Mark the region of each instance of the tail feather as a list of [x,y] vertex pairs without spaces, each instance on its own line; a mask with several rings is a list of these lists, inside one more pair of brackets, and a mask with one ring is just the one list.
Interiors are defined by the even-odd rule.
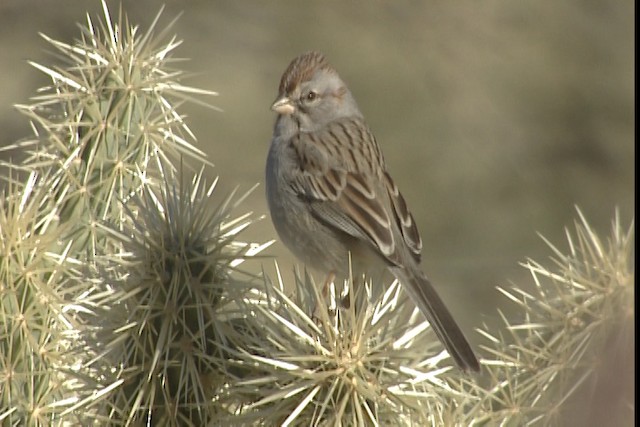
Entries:
[[473,371],[480,372],[480,365],[470,345],[451,314],[427,277],[420,271],[414,273],[402,267],[393,267],[389,269],[403,286],[403,288],[427,319],[450,355],[461,369],[466,372]]

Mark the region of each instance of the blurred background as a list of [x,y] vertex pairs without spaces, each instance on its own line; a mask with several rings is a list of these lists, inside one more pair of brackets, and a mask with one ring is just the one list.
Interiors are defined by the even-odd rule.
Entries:
[[[528,274],[518,263],[530,257],[547,264],[550,251],[536,233],[567,249],[564,226],[572,227],[578,205],[597,232],[607,238],[616,206],[626,227],[634,217],[634,1],[607,2],[578,0],[517,2],[505,0],[442,2],[437,1],[305,2],[283,1],[164,1],[161,28],[181,14],[170,33],[185,41],[176,55],[190,60],[176,65],[191,75],[183,83],[220,92],[214,101],[222,113],[187,104],[182,109],[201,147],[216,166],[209,174],[221,176],[221,197],[236,185],[245,190],[260,183],[243,207],[258,214],[267,214],[263,183],[264,166],[275,116],[269,108],[276,95],[280,75],[294,56],[311,49],[323,51],[349,86],[382,147],[389,167],[415,216],[424,239],[423,265],[466,331],[483,323],[497,323],[497,308],[507,304],[493,287],[530,284]],[[30,60],[51,65],[57,61],[38,32],[69,43],[80,35],[76,22],[83,22],[88,11],[94,18],[102,15],[98,0],[1,0],[0,5],[0,144],[7,145],[31,134],[28,122],[11,105],[25,102],[50,81],[26,62]],[[131,21],[146,30],[161,6],[161,1],[122,1]],[[262,241],[277,238],[268,217],[244,234],[247,240]],[[280,242],[268,249],[288,275],[295,262]],[[273,261],[264,260],[265,271],[274,275]],[[109,2],[114,16],[121,2]],[[470,333],[477,344],[482,339]]]

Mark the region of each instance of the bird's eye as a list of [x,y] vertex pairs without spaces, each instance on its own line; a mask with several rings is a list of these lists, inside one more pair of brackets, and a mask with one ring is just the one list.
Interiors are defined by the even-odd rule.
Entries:
[[309,91],[304,97],[304,99],[306,102],[310,102],[315,100],[318,96],[317,92],[313,91]]

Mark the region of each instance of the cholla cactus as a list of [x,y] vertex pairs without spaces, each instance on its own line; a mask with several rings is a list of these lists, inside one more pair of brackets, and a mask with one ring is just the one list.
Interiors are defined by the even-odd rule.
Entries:
[[69,368],[66,357],[69,340],[78,337],[80,326],[75,316],[75,308],[68,304],[71,298],[68,286],[70,278],[76,275],[67,258],[69,244],[58,241],[56,234],[48,233],[52,217],[50,213],[41,209],[48,196],[47,180],[34,173],[30,174],[24,184],[14,183],[11,174],[0,196],[0,381],[0,424],[11,426],[18,425],[41,426],[51,425],[58,411],[56,406],[71,402],[76,396],[72,390],[77,384],[73,376],[67,376],[63,370]]
[[[36,138],[14,145],[29,151],[23,166],[9,165],[9,179],[2,207],[1,324],[2,352],[0,375],[5,381],[0,394],[2,423],[9,425],[46,425],[100,422],[107,424],[134,424],[151,421],[183,426],[187,420],[196,426],[211,419],[210,386],[205,384],[213,373],[225,372],[222,353],[232,338],[223,321],[225,304],[247,286],[229,274],[255,248],[235,241],[237,234],[255,219],[245,216],[232,221],[230,212],[242,198],[225,198],[217,211],[203,208],[214,187],[205,188],[201,171],[191,183],[192,193],[182,183],[173,188],[181,156],[207,164],[204,154],[190,142],[194,137],[175,107],[176,103],[215,93],[180,85],[181,72],[170,69],[172,52],[180,43],[173,38],[163,43],[166,29],[154,36],[158,16],[148,31],[142,34],[121,15],[114,23],[103,1],[104,19],[96,25],[89,16],[81,38],[71,45],[42,36],[57,49],[67,63],[58,68],[32,64],[52,78],[53,85],[42,89],[32,104],[17,106],[32,121]],[[24,170],[30,175],[27,184],[16,184]],[[134,265],[140,274],[131,274]]]
[[179,83],[181,73],[170,69],[171,53],[181,43],[173,39],[161,44],[166,29],[156,38],[154,31],[159,15],[146,33],[142,34],[121,15],[117,22],[112,22],[107,5],[103,3],[105,17],[96,26],[89,16],[81,38],[71,45],[42,36],[58,50],[67,63],[62,67],[49,67],[35,63],[31,64],[52,78],[52,86],[42,89],[32,104],[16,106],[31,119],[37,138],[20,146],[33,145],[26,163],[28,168],[50,172],[49,183],[60,222],[69,222],[77,225],[73,243],[90,258],[92,254],[103,252],[108,242],[102,241],[95,226],[99,222],[123,223],[126,219],[122,204],[146,185],[158,185],[162,175],[172,173],[180,154],[206,163],[204,154],[188,141],[193,135],[174,106],[176,102],[198,95],[210,96],[216,93],[184,86]]
[[[623,425],[633,417],[633,396],[623,392],[617,395],[627,403],[608,402],[602,396],[598,399],[593,391],[598,389],[603,380],[617,372],[621,381],[616,388],[630,390],[629,374],[633,369],[634,272],[632,259],[633,253],[634,229],[633,224],[625,231],[616,212],[610,240],[605,244],[592,229],[579,210],[580,221],[576,222],[574,235],[567,231],[569,250],[566,254],[545,239],[555,256],[552,269],[530,259],[524,265],[534,279],[533,290],[526,290],[521,286],[497,289],[522,311],[521,320],[514,320],[514,315],[507,316],[501,313],[506,329],[499,333],[489,329],[481,331],[491,342],[485,349],[495,360],[485,360],[485,365],[491,379],[491,385],[478,391],[481,397],[476,419],[508,425]],[[618,360],[626,360],[628,365],[608,366],[607,360],[612,353],[618,353]],[[579,400],[572,411],[570,403],[574,398]],[[597,422],[600,413],[605,413],[606,417]]]
[[394,282],[382,293],[376,292],[371,280],[350,290],[352,281],[346,282],[343,293],[333,285],[327,286],[322,293],[307,274],[303,280],[296,274],[296,292],[289,297],[281,278],[274,284],[267,280],[264,291],[247,302],[256,325],[260,325],[262,333],[256,337],[252,354],[246,353],[239,358],[243,363],[257,369],[231,385],[231,392],[257,397],[242,408],[229,422],[254,425],[446,425],[459,418],[469,395],[460,391],[466,387],[467,378],[442,362],[448,358],[426,322],[402,294],[398,283]]
[[235,302],[244,298],[250,289],[249,280],[239,280],[231,275],[244,258],[260,251],[263,247],[238,242],[237,235],[253,221],[248,215],[230,220],[230,215],[242,198],[234,199],[233,194],[223,200],[217,208],[211,208],[206,202],[216,186],[207,187],[200,172],[191,182],[167,182],[158,195],[147,188],[142,195],[131,199],[131,228],[106,230],[123,244],[124,252],[108,264],[114,269],[113,292],[104,293],[101,301],[96,301],[97,306],[106,308],[98,317],[100,326],[89,348],[104,350],[94,367],[105,376],[123,384],[102,400],[112,420],[121,420],[127,424],[180,425],[208,425],[226,410],[215,397],[218,390],[231,380],[233,367],[227,363],[231,353],[237,353],[246,341],[246,330],[237,330],[244,316]]
[[[598,389],[605,352],[614,350],[626,357],[629,366],[615,367],[620,373],[633,368],[633,267],[632,262],[633,226],[624,231],[617,215],[608,246],[602,242],[579,211],[581,221],[576,224],[576,238],[567,232],[570,250],[566,255],[549,243],[555,255],[555,268],[547,268],[531,260],[524,264],[534,279],[533,292],[518,286],[498,290],[516,304],[519,311],[503,317],[505,331],[479,330],[490,342],[482,348],[489,356],[482,360],[484,375],[478,379],[467,377],[445,365],[447,357],[437,351],[439,345],[425,324],[407,315],[406,306],[400,302],[400,292],[396,282],[383,294],[377,296],[370,285],[358,288],[344,309],[342,296],[334,291],[326,299],[308,277],[296,279],[296,294],[288,296],[280,279],[275,285],[267,281],[265,295],[253,298],[251,311],[264,333],[257,338],[253,353],[244,355],[244,363],[253,364],[262,370],[258,376],[248,375],[232,385],[231,390],[246,396],[255,395],[254,401],[244,406],[233,421],[256,425],[453,425],[567,425],[578,419],[567,403],[582,391]],[[607,422],[623,424],[633,416],[633,396],[627,394],[623,410],[606,416]],[[606,405],[602,402],[588,402],[589,406]]]
[[484,347],[483,378],[477,379],[453,370],[429,327],[407,301],[396,282],[380,293],[371,281],[355,286],[317,286],[309,276],[297,277],[293,295],[280,277],[276,283],[239,271],[239,264],[268,246],[238,242],[238,234],[255,219],[250,215],[232,217],[243,197],[227,196],[214,209],[207,205],[216,185],[206,185],[203,170],[185,178],[180,157],[208,165],[174,103],[214,93],[180,85],[180,72],[168,69],[177,40],[153,35],[159,18],[142,34],[121,15],[114,23],[103,1],[104,19],[96,25],[89,17],[80,39],[71,45],[44,37],[69,61],[63,68],[34,64],[54,81],[29,105],[18,106],[31,120],[37,137],[15,146],[30,150],[23,166],[10,165],[0,209],[0,422],[4,425],[245,425],[495,425],[562,424],[563,405],[596,377],[598,359],[608,342],[620,343],[633,316],[632,228],[624,232],[617,216],[608,247],[599,239],[581,215],[567,255],[551,245],[556,257],[554,269],[529,261],[525,265],[534,278],[533,291],[517,286],[499,291],[516,304],[524,319],[503,315],[505,331],[479,330],[490,342]]

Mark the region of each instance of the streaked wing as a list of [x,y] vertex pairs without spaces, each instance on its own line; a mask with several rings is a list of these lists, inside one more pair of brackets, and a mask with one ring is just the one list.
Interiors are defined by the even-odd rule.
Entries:
[[375,139],[364,122],[357,118],[347,118],[332,123],[324,130],[313,133],[301,134],[292,141],[298,155],[301,168],[297,181],[293,184],[300,197],[307,200],[312,211],[319,220],[348,234],[370,242],[393,264],[399,263],[395,235],[401,234],[414,257],[419,259],[421,243],[417,229],[402,197],[386,172],[382,155]]
[[398,226],[405,242],[415,260],[419,263],[421,259],[422,240],[412,215],[408,209],[405,201],[398,188],[388,173],[384,172],[384,178],[385,184],[390,198],[396,222]]

